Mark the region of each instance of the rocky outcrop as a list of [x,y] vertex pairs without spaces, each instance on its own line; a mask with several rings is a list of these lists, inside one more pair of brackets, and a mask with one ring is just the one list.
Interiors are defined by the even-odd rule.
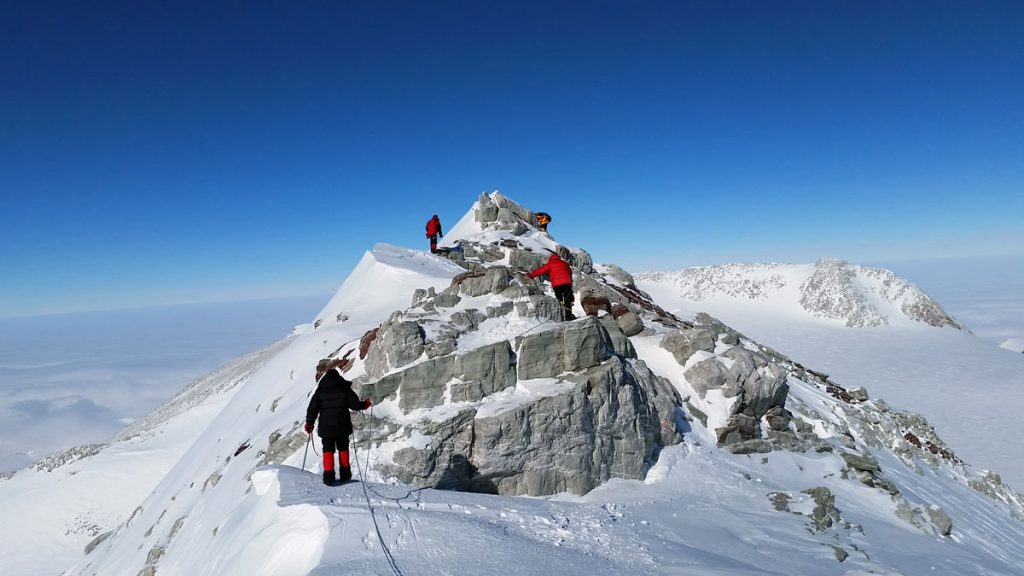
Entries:
[[715,333],[712,329],[692,327],[693,328],[685,328],[669,333],[661,342],[661,347],[672,353],[677,362],[681,365],[685,365],[689,358],[699,351],[713,352],[715,347]]
[[872,306],[865,295],[855,284],[853,271],[844,261],[833,259],[822,259],[815,264],[815,270],[811,277],[800,286],[801,296],[799,301],[802,307],[816,317],[845,320],[846,327],[870,327],[888,324],[888,319]]
[[612,306],[612,315],[626,336],[629,337],[634,336],[642,332],[645,328],[644,324],[639,314],[631,310],[627,306],[620,304],[616,304]]
[[676,443],[681,439],[675,428],[679,398],[669,383],[655,375],[641,362],[634,365],[618,357],[612,357],[581,374],[572,375],[562,383],[562,392],[484,416],[470,409],[440,424],[427,424],[422,432],[431,438],[429,447],[424,449],[404,448],[396,452],[387,472],[418,486],[432,486],[513,495],[544,495],[567,491],[582,494],[613,477],[640,479],[659,447]]
[[509,269],[502,266],[494,266],[489,268],[483,273],[469,273],[456,277],[457,283],[454,279],[452,284],[459,287],[460,294],[471,297],[481,296],[487,294],[498,294],[510,286],[512,276]]
[[586,369],[597,365],[610,357],[614,349],[606,329],[596,318],[588,317],[577,321],[560,324],[549,330],[538,332],[517,338],[515,344],[518,357],[518,377],[523,380],[554,377],[564,373]]
[[447,394],[451,402],[471,402],[480,400],[486,396],[515,385],[516,373],[511,348],[506,340],[482,347],[461,355],[448,355],[430,359],[372,382],[363,383],[360,392],[363,397],[369,397],[377,403],[389,398],[399,398],[399,408],[407,412],[420,408],[428,408],[440,405]]
[[403,320],[394,315],[393,318],[381,326],[369,347],[365,362],[367,375],[371,378],[378,378],[392,370],[409,364],[421,356],[424,352],[425,334],[421,326],[417,322]]

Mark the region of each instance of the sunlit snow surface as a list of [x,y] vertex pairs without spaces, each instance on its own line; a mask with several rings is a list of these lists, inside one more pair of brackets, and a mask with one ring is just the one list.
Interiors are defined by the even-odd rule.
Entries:
[[[392,311],[410,306],[412,288],[444,287],[457,271],[442,259],[420,252],[379,245],[357,268],[328,306],[308,325],[237,385],[206,397],[197,408],[155,423],[151,437],[130,449],[139,452],[158,450],[155,438],[191,435],[197,442],[163,458],[169,470],[133,516],[100,528],[116,532],[85,557],[80,542],[26,543],[0,560],[14,574],[54,573],[74,565],[67,574],[155,574],[286,575],[391,574],[384,545],[403,574],[604,574],[773,575],[962,574],[1014,575],[1024,573],[1024,525],[986,496],[968,489],[950,469],[922,466],[919,474],[884,450],[878,454],[882,467],[912,501],[941,505],[955,520],[952,536],[944,539],[897,518],[887,493],[840,476],[844,463],[837,454],[816,452],[734,456],[715,448],[711,432],[702,428],[687,429],[684,443],[664,450],[644,481],[611,480],[583,497],[516,498],[412,488],[361,470],[390,458],[382,447],[354,451],[358,482],[327,488],[320,481],[318,456],[300,443],[281,463],[265,461],[270,440],[296,433],[314,384],[315,359],[355,349],[366,328],[378,325]],[[824,532],[810,531],[807,516],[777,511],[767,495],[780,490],[792,497],[792,510],[809,511],[811,506],[802,490],[827,485],[835,496],[842,524]],[[61,490],[82,494],[98,488],[88,472],[111,466],[101,459],[115,447],[54,470],[48,478],[62,478]],[[632,339],[641,357],[680,387],[680,366],[667,363],[654,335]],[[488,400],[484,410],[502,410],[530,394],[550,394],[551,381],[519,382],[512,393]],[[474,347],[532,328],[514,316],[475,335]],[[41,480],[22,472],[0,485],[31,503],[45,503],[45,495],[31,493]],[[806,386],[794,391],[804,403],[829,401],[822,391]],[[464,299],[459,308],[484,305],[486,297]],[[370,427],[366,413],[353,417],[357,428]],[[58,560],[47,560],[49,545],[60,548]],[[44,506],[44,514],[59,517],[67,511]],[[427,438],[413,435],[406,443],[420,447]],[[385,402],[373,407],[379,414],[395,408]],[[850,553],[839,563],[834,546]],[[357,360],[349,376],[363,372]],[[171,431],[178,421],[187,431]]]
[[[937,328],[904,320],[873,328],[847,328],[833,321],[815,319],[799,306],[794,293],[785,290],[763,299],[739,298],[719,294],[697,302],[681,297],[679,288],[670,282],[638,280],[638,285],[666,308],[684,313],[705,311],[752,338],[773,347],[797,361],[831,375],[834,380],[845,387],[864,386],[872,396],[881,397],[895,407],[924,415],[959,456],[976,466],[997,471],[1007,483],[1019,489],[1024,488],[1024,448],[1014,431],[1024,399],[1024,356],[999,347],[994,340],[947,327]],[[986,334],[1014,332],[1020,319],[1011,305],[1001,329],[986,323]],[[965,309],[967,318],[978,318],[977,311],[986,307],[981,303],[945,307],[972,328],[956,311]],[[807,266],[792,266],[789,286],[798,286]],[[968,294],[966,290],[947,283],[943,293]],[[997,286],[981,294],[994,295]],[[945,274],[936,277],[950,281]],[[938,286],[938,279],[929,283]]]

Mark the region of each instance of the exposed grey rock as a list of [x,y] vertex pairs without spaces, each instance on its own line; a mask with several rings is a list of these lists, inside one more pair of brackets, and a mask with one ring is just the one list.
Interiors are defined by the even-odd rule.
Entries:
[[854,401],[863,402],[870,399],[869,395],[865,388],[861,387],[855,387],[857,388],[848,389],[848,392]]
[[765,440],[755,439],[751,439],[730,443],[723,444],[724,449],[736,455],[759,453],[767,453],[771,452],[773,448],[771,444]]
[[479,328],[480,323],[486,320],[489,317],[476,309],[470,308],[463,311],[458,311],[453,313],[450,318],[450,324],[460,332],[467,332],[475,330]]
[[792,499],[790,495],[782,492],[774,492],[767,495],[776,511],[785,512],[790,512],[789,504]]
[[[499,247],[478,244],[476,243],[468,242],[461,244],[465,257],[474,258],[482,262],[492,262],[504,259],[504,253]],[[469,262],[465,262],[466,266],[469,270],[484,272],[487,268],[479,263]]]
[[765,419],[768,424],[770,429],[776,431],[781,431],[788,430],[790,422],[793,415],[783,408],[779,407],[772,407],[765,415]]
[[817,487],[801,491],[811,496],[815,504],[814,508],[811,515],[812,526],[819,531],[823,531],[840,522],[839,512],[835,507],[835,498],[827,487]]
[[702,411],[689,402],[685,402],[686,411],[694,417],[705,427],[707,427],[707,415]]
[[754,354],[748,350],[738,346],[735,346],[720,355],[733,360],[732,364],[728,370],[728,375],[730,380],[741,383],[747,380],[757,368],[754,359]]
[[514,308],[514,303],[511,301],[504,301],[496,306],[487,306],[486,311],[486,318],[492,318],[506,316],[511,313]]
[[855,274],[847,262],[836,259],[829,258],[816,261],[814,273],[800,287],[801,294],[800,301],[801,306],[815,317],[843,320],[848,327],[872,327],[888,324],[888,319],[875,308],[854,282]]
[[758,431],[756,427],[757,421],[753,418],[744,414],[733,414],[727,422],[726,426],[715,429],[718,445],[725,447],[734,444],[738,444],[747,440],[755,439],[758,435]]
[[515,270],[526,273],[531,272],[545,264],[549,255],[524,250],[512,249],[509,254],[509,266]]
[[600,322],[607,332],[615,354],[629,358],[636,358],[637,356],[635,348],[626,336],[612,315],[608,314],[599,317]]
[[784,408],[789,387],[786,381],[786,373],[778,365],[771,363],[758,378],[748,378],[744,383],[743,410],[758,419],[765,415],[769,409],[776,407]]
[[474,489],[499,493],[541,495],[567,491],[579,494],[587,492],[611,477],[638,479],[643,477],[644,468],[662,434],[662,420],[672,421],[675,414],[664,414],[644,401],[655,393],[655,388],[637,378],[636,372],[620,359],[612,358],[584,377],[569,391],[490,417],[477,419],[472,461],[479,475],[473,481]]
[[526,232],[528,228],[527,224],[517,215],[512,211],[506,208],[499,207],[496,222],[493,226],[500,230],[506,230],[515,235],[520,235]]
[[464,410],[454,417],[439,423],[427,422],[423,432],[432,439],[428,448],[421,450],[410,447],[399,449],[392,455],[393,464],[382,467],[384,473],[407,483],[423,487],[429,486],[444,489],[469,490],[473,471],[465,452],[473,443],[473,420],[477,410]]
[[519,316],[537,318],[540,320],[561,321],[562,315],[562,309],[560,304],[554,297],[545,295],[532,295],[522,300],[518,300],[514,303],[516,312]]
[[570,256],[570,262],[575,268],[584,273],[591,274],[594,272],[593,265],[593,259],[589,253],[582,249],[577,249],[569,250]]
[[855,470],[867,472],[873,474],[880,472],[880,467],[876,458],[868,454],[863,454],[855,452],[849,452],[845,451],[840,454],[848,466]]
[[844,562],[849,556],[849,553],[842,548],[837,546],[832,545],[833,550],[836,558],[840,563]]
[[85,546],[84,551],[86,555],[90,554],[93,550],[108,538],[113,532],[113,530],[102,533],[92,540]]
[[593,292],[598,293],[603,290],[603,285],[598,282],[592,277],[589,275],[580,273],[578,270],[573,270],[573,285],[574,291],[578,293]]
[[720,388],[725,383],[727,376],[726,371],[720,362],[715,358],[708,358],[695,364],[684,372],[685,379],[703,400],[708,390]]
[[950,315],[935,301],[919,292],[913,300],[904,303],[901,307],[901,311],[908,317],[914,320],[928,324],[932,326],[939,327],[949,326],[963,330],[963,326],[955,318]]
[[648,413],[648,417],[658,420],[660,438],[658,443],[662,446],[674,445],[681,441],[681,436],[678,430],[678,423],[682,421],[683,416],[679,408],[682,400],[672,383],[666,378],[654,374],[643,360],[639,360],[632,364],[622,363],[625,371],[631,373],[632,381],[636,382],[642,397],[641,403],[653,409],[653,414]]
[[453,291],[450,287],[438,294],[434,299],[434,303],[436,307],[445,308],[450,308],[456,306],[461,301],[461,297],[457,293],[457,289]]
[[457,339],[451,335],[445,335],[429,341],[425,345],[425,352],[428,358],[434,358],[450,354],[455,351],[457,344]]
[[471,297],[475,297],[492,293],[496,294],[500,293],[509,286],[511,280],[509,268],[501,266],[494,266],[487,269],[483,276],[466,278],[459,283],[460,293]]
[[939,534],[943,536],[949,536],[952,530],[953,524],[952,520],[944,509],[936,505],[930,505],[925,508],[929,521]]
[[671,352],[678,363],[683,366],[691,356],[698,351],[704,351],[713,352],[715,345],[712,331],[702,328],[683,328],[667,334],[660,344],[662,348]]
[[474,214],[474,219],[478,222],[485,224],[497,221],[498,208],[487,194],[482,194],[480,199],[479,199],[477,208]]
[[731,345],[737,345],[739,342],[739,333],[716,318],[705,312],[699,312],[694,319],[694,325],[708,329],[714,334],[716,338],[720,339],[725,343]]
[[275,464],[280,464],[303,446],[307,440],[307,435],[299,428],[297,427],[289,433],[282,435],[279,431],[275,431],[270,434],[268,438],[268,446],[266,450],[261,453],[261,457],[259,461],[259,465]]
[[493,197],[494,203],[499,209],[499,220],[500,218],[500,209],[506,210],[524,222],[532,222],[536,220],[533,212],[523,207],[500,193],[496,192]]
[[426,299],[432,299],[435,295],[435,289],[432,286],[428,289],[415,289],[412,300],[411,307],[416,307],[421,305]]
[[378,378],[391,370],[407,365],[421,356],[424,352],[425,334],[421,326],[415,322],[409,321],[401,321],[393,322],[389,320],[379,330],[376,338],[370,346],[366,360],[366,373],[371,378]]
[[613,349],[607,332],[597,319],[589,317],[560,324],[551,329],[516,338],[516,348],[518,359],[517,371],[520,379],[530,379],[556,376],[565,372],[581,370],[595,366],[609,358]]
[[627,337],[634,336],[644,331],[645,327],[640,315],[622,304],[617,304],[612,305],[612,314],[620,328]]
[[363,383],[360,392],[361,397],[370,397],[376,404],[400,391],[400,400],[399,404],[404,412],[417,408],[436,406],[441,403],[447,384],[452,378],[454,373],[455,357],[450,355],[430,359],[398,372],[390,374],[373,382]]
[[457,380],[451,384],[450,396],[453,402],[478,401],[489,395],[515,385],[516,381],[515,363],[510,345],[506,340],[494,344],[482,347],[456,357],[454,375]]
[[606,274],[622,284],[631,287],[635,287],[635,281],[632,275],[631,275],[619,266],[612,264],[602,264]]

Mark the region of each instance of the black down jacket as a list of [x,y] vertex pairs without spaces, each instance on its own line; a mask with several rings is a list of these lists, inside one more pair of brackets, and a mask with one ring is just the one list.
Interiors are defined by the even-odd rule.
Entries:
[[310,424],[314,423],[319,415],[318,435],[322,438],[336,438],[349,436],[352,432],[350,410],[362,410],[366,408],[366,403],[360,400],[351,387],[352,383],[344,378],[337,369],[331,369],[321,378],[308,406],[306,417],[306,422]]

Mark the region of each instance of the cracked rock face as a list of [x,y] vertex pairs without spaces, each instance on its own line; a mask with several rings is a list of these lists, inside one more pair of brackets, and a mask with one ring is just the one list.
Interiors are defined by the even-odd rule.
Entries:
[[373,378],[378,378],[393,369],[402,367],[416,360],[424,351],[425,335],[421,326],[415,322],[410,321],[386,322],[378,332],[367,353],[366,364],[367,374]]
[[427,449],[405,448],[394,453],[394,464],[385,471],[417,486],[432,486],[513,495],[545,495],[566,491],[582,494],[611,478],[641,479],[659,446],[677,443],[680,439],[675,423],[679,398],[668,382],[655,376],[641,362],[636,366],[618,357],[613,357],[583,373],[569,376],[562,392],[494,414],[481,416],[471,409],[439,424],[430,424],[422,431],[432,439]]

